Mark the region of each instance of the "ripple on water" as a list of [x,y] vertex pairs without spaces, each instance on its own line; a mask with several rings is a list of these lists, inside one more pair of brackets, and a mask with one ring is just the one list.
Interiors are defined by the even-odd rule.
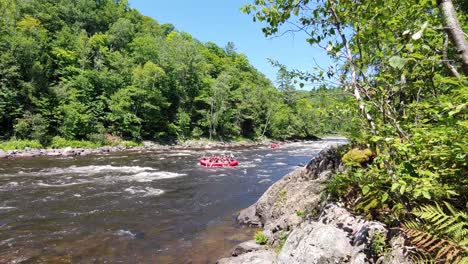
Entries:
[[164,190],[152,188],[151,187],[141,188],[140,188],[132,186],[130,187],[125,189],[125,192],[127,192],[131,194],[132,195],[151,196],[158,196],[164,193]]
[[152,172],[142,172],[132,175],[120,177],[120,179],[128,181],[145,182],[151,182],[155,180],[166,179],[174,178],[179,177],[186,176],[187,174],[178,173],[161,171],[156,171]]

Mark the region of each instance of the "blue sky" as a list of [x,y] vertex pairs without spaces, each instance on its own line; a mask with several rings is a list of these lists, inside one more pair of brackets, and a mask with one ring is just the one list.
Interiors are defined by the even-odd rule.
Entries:
[[261,24],[253,22],[251,16],[244,14],[239,10],[242,5],[252,2],[248,0],[163,0],[146,1],[142,0],[129,0],[131,7],[138,9],[142,14],[152,17],[160,23],[171,23],[180,31],[188,32],[193,36],[203,42],[211,41],[223,47],[230,41],[234,42],[238,52],[246,55],[254,66],[274,82],[276,78],[276,69],[269,64],[267,60],[269,58],[276,60],[292,69],[309,70],[315,65],[314,58],[321,67],[326,67],[331,63],[324,51],[319,48],[314,48],[305,42],[305,37],[299,33],[294,36],[288,34],[278,38],[267,39],[261,31]]

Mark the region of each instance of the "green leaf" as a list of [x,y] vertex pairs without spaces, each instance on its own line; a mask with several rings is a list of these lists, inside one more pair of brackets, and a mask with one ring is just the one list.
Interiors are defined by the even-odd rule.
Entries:
[[402,185],[400,188],[400,194],[404,194],[406,189],[406,185]]
[[384,193],[381,197],[381,202],[383,203],[388,200],[389,195],[387,194],[389,193]]
[[389,63],[391,67],[398,69],[402,69],[404,66],[407,60],[398,56],[393,56],[389,59]]
[[422,193],[423,196],[428,199],[431,199],[431,195],[430,194],[427,190],[423,190]]
[[370,190],[370,189],[369,185],[365,185],[362,189],[363,196],[364,195],[366,195]]

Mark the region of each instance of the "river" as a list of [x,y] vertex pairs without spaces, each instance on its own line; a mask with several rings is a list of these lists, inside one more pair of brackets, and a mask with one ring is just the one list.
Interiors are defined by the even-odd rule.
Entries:
[[196,164],[201,155],[222,154],[223,150],[197,151],[193,150],[121,152],[102,155],[66,158],[39,157],[30,159],[0,160],[0,263],[212,263],[226,255],[233,246],[241,241],[251,239],[254,230],[236,225],[233,217],[237,211],[254,203],[269,186],[299,165],[305,164],[323,148],[345,141],[331,138],[320,141],[293,143],[286,144],[277,149],[262,147],[227,150],[239,160],[240,166],[229,168],[206,168]]

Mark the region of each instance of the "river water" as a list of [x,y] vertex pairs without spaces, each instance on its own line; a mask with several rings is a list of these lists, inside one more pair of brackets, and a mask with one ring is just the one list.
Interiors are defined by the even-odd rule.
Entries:
[[260,148],[232,149],[227,151],[239,160],[240,166],[229,168],[206,168],[196,164],[201,155],[221,154],[224,150],[210,151],[150,151],[113,153],[104,155],[64,158],[41,157],[30,159],[0,160],[0,263],[214,263],[216,259],[225,256],[235,244],[251,238],[254,230],[235,225],[233,217],[237,211],[254,203],[270,185],[301,164],[305,164],[323,148],[344,142],[344,139],[327,139],[322,141],[284,144],[280,149]]

